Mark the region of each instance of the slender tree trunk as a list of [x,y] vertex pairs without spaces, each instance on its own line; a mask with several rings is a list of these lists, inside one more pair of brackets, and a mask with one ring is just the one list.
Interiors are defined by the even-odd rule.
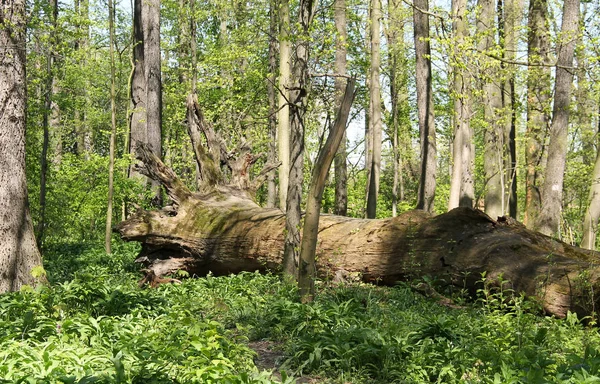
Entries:
[[[88,93],[89,83],[88,79],[83,79],[83,83],[80,96],[82,98],[84,107],[80,110],[76,110],[76,117],[75,122],[76,126],[77,146],[77,153],[88,161],[89,156],[92,151],[92,142],[91,133],[88,126],[87,117],[87,111],[85,107],[88,97]],[[80,23],[78,26],[78,30],[80,37],[77,44],[77,48],[80,53],[80,69],[83,71],[88,64],[89,34],[89,0],[76,0],[77,9],[77,13],[80,19]]]
[[[143,15],[144,43],[144,59],[146,83],[146,97],[147,109],[146,113],[147,135],[147,142],[157,156],[162,159],[162,94],[161,71],[160,42],[160,0],[144,0],[142,11]],[[153,202],[158,206],[162,205],[162,195],[160,186],[157,182],[152,180]]]
[[28,204],[25,168],[25,142],[27,91],[26,80],[26,52],[24,48],[26,43],[26,0],[5,0],[0,5],[0,19],[2,23],[0,30],[0,104],[3,108],[0,118],[0,214],[2,218],[0,224],[0,292],[17,291],[23,286],[35,284],[36,280],[32,275],[32,269],[42,265],[41,255],[36,245],[34,232]]
[[[347,163],[346,134],[344,129],[344,135],[340,143],[338,151],[334,160],[335,176],[335,206],[334,210],[335,214],[346,217],[348,200],[347,193]],[[336,43],[335,72],[339,75],[345,75],[347,71],[347,47],[348,43],[347,39],[346,18],[346,0],[335,0],[334,7],[334,20],[337,33],[336,38]],[[343,77],[336,77],[335,82],[336,101],[335,103],[336,107],[341,106],[343,99],[345,84]]]
[[[46,200],[46,191],[48,168],[48,152],[50,141],[50,128],[49,114],[55,112],[53,107],[56,103],[52,100],[55,93],[54,64],[55,60],[54,47],[56,35],[58,12],[58,4],[57,0],[50,0],[49,4],[51,11],[51,23],[49,35],[49,43],[48,52],[46,56],[46,69],[47,73],[43,115],[42,119],[43,133],[43,138],[41,159],[40,182],[40,214],[37,229],[37,236],[36,240],[39,247],[43,247],[44,231],[46,224],[45,220]],[[54,125],[53,130],[58,128]]]
[[310,39],[309,30],[313,18],[316,5],[316,1],[310,0],[301,0],[298,18],[299,34],[295,50],[295,57],[291,90],[289,94],[290,100],[290,126],[291,130],[290,165],[289,180],[286,205],[286,236],[284,254],[284,271],[287,275],[296,277],[298,273],[300,252],[301,207],[303,176],[304,144],[304,116],[306,109],[307,97],[310,85],[308,75],[309,43]]
[[369,84],[370,114],[371,139],[369,144],[371,154],[368,166],[370,170],[367,194],[367,209],[366,214],[367,218],[375,218],[377,213],[377,204],[379,189],[379,185],[381,165],[382,125],[381,107],[380,74],[380,67],[381,63],[380,54],[380,30],[381,8],[380,0],[371,0],[371,31],[370,36],[371,40],[371,61],[369,75],[370,80]]
[[[135,148],[140,143],[146,143],[146,113],[147,109],[146,80],[144,71],[144,49],[143,14],[142,10],[143,6],[143,0],[135,0],[133,12],[133,34],[134,38],[133,47],[133,61],[134,65],[131,83],[131,104],[129,151],[132,156],[136,157]],[[129,170],[129,177],[146,180],[132,165]]]
[[[517,108],[515,85],[517,69],[515,65],[502,62],[501,66],[505,73],[505,79],[502,83],[502,106],[504,113],[504,151],[505,162],[504,183],[505,187],[504,204],[503,212],[513,218],[517,219],[517,166],[516,143],[516,130]],[[517,28],[520,24],[522,8],[521,0],[498,0],[498,13],[501,17],[499,23],[499,36],[501,44],[503,43],[503,56],[507,62],[514,61],[516,57],[517,39]]]
[[436,139],[432,82],[431,51],[429,40],[429,16],[419,11],[419,9],[429,11],[429,0],[417,0],[414,2],[415,8],[413,12],[415,53],[416,61],[416,80],[417,102],[421,148],[421,170],[416,209],[422,209],[428,212],[433,212],[435,195],[437,166],[436,153]]
[[467,43],[468,33],[466,14],[466,0],[453,0],[452,5],[454,45],[452,59],[454,110],[453,164],[450,190],[449,209],[457,207],[472,207],[474,198],[474,179],[473,175],[474,157],[473,132],[469,122],[471,111],[470,101],[471,95],[471,80],[468,73],[466,59],[462,51]]
[[504,157],[503,151],[504,147],[504,131],[500,113],[502,109],[502,93],[498,61],[485,55],[496,47],[494,39],[495,34],[490,32],[495,30],[495,24],[496,8],[494,0],[478,0],[479,13],[477,19],[478,49],[481,53],[480,58],[481,75],[480,80],[483,91],[484,119],[485,123],[484,142],[485,204],[485,212],[493,219],[504,215]]
[[388,20],[387,39],[389,47],[388,51],[390,86],[391,111],[392,119],[391,128],[393,167],[392,202],[392,217],[396,217],[398,212],[398,198],[399,178],[401,170],[400,164],[399,137],[398,130],[399,128],[398,117],[399,102],[398,98],[400,97],[398,89],[400,85],[399,72],[399,58],[398,35],[402,36],[403,42],[404,29],[403,22],[398,19],[399,8],[396,0],[390,0],[388,3]]
[[[279,90],[278,103],[279,107],[278,118],[277,138],[278,148],[278,157],[282,164],[278,170],[279,180],[279,206],[283,211],[286,207],[290,168],[290,107],[288,103],[290,96],[289,87],[291,63],[290,20],[289,0],[279,0]],[[284,265],[284,269],[289,268]]]
[[[600,217],[600,148],[598,148],[594,167],[588,201],[589,205],[586,212],[583,224],[583,237],[581,243],[581,247],[584,248],[594,250],[596,245],[596,241],[598,232],[598,221]],[[598,120],[598,128],[597,132],[600,132],[600,117]],[[599,106],[599,117],[600,115],[600,104]]]
[[[277,76],[277,26],[278,12],[276,0],[269,0],[270,31],[269,40],[269,76],[267,80],[267,94],[269,102],[269,151],[268,156],[270,162],[275,162],[277,157],[277,97],[275,87]],[[267,184],[267,207],[272,208],[277,207],[277,193],[275,179],[275,170],[269,173]]]
[[315,292],[314,281],[316,277],[316,252],[319,228],[319,223],[322,197],[330,167],[343,137],[354,96],[355,78],[349,80],[337,113],[336,120],[330,131],[327,139],[324,145],[320,150],[314,166],[307,201],[300,255],[300,266],[298,276],[298,282],[301,297],[307,301],[312,301]]
[[111,131],[109,147],[109,163],[108,186],[108,197],[106,223],[105,240],[105,249],[108,254],[112,253],[111,246],[112,222],[114,180],[115,145],[116,137],[116,84],[115,63],[114,50],[115,36],[114,21],[115,17],[113,0],[108,0],[109,24],[109,42],[110,46],[109,50],[110,58],[111,86],[110,92],[111,108]]
[[559,44],[556,72],[552,123],[550,129],[550,139],[548,151],[548,160],[544,175],[544,180],[541,191],[541,212],[535,225],[541,233],[548,235],[559,235],[561,218],[564,175],[566,164],[569,118],[569,113],[573,84],[573,63],[574,51],[577,39],[580,8],[580,0],[564,0],[561,34]]
[[527,123],[525,155],[527,172],[526,177],[526,193],[524,223],[529,229],[534,227],[540,208],[540,167],[542,163],[544,141],[548,129],[551,91],[550,78],[550,68],[541,64],[546,64],[549,60],[549,36],[547,24],[548,5],[546,0],[530,0],[529,7],[528,58],[527,93]]

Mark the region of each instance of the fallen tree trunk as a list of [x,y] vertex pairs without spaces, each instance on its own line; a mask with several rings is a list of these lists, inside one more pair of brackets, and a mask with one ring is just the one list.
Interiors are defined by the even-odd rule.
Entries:
[[[492,219],[478,210],[459,208],[435,217],[418,210],[407,212],[395,218],[377,220],[357,219],[323,214],[320,222],[317,252],[317,274],[323,278],[333,277],[338,271],[357,274],[363,281],[392,284],[402,280],[431,275],[457,286],[475,290],[484,271],[489,282],[501,277],[514,291],[538,298],[547,313],[562,317],[570,310],[588,316],[596,307],[598,300],[592,293],[597,289],[599,267],[594,252],[578,248],[526,229],[522,224],[507,218]],[[199,275],[211,272],[218,275],[247,271],[278,270],[283,256],[285,216],[280,210],[260,208],[244,190],[222,186],[216,187],[209,193],[193,194],[150,151],[142,150],[143,173],[159,179],[175,205],[156,211],[140,211],[118,225],[117,230],[124,240],[141,242],[143,246],[139,260],[159,276],[180,270]]]

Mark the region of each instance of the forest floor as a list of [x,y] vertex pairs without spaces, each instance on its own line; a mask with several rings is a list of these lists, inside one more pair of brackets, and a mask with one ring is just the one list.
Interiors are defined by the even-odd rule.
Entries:
[[501,289],[488,287],[484,278],[477,299],[467,299],[462,292],[441,292],[461,306],[450,308],[414,291],[409,284],[400,283],[394,287],[381,287],[357,283],[336,285],[318,281],[318,293],[314,303],[304,304],[299,301],[296,288],[281,281],[278,276],[247,273],[222,277],[209,276],[197,278],[178,277],[183,283],[162,285],[154,289],[138,287],[139,267],[132,262],[137,252],[137,245],[115,242],[113,255],[106,255],[100,246],[87,244],[56,244],[48,246],[44,255],[45,268],[51,285],[0,296],[0,383],[330,383],[335,384],[360,383],[600,383],[600,336],[593,317],[583,320],[572,314],[563,320],[541,315],[536,304],[511,294],[508,282]]

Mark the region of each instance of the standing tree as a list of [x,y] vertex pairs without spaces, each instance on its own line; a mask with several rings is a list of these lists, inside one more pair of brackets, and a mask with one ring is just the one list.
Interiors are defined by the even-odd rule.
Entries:
[[[278,13],[276,0],[269,0],[269,49],[268,53],[269,61],[269,75],[267,79],[267,92],[269,107],[269,116],[268,120],[269,132],[269,161],[275,164],[277,156],[277,97],[275,88],[276,84],[277,72],[277,19]],[[276,170],[272,170],[269,174],[267,182],[267,200],[266,205],[271,208],[276,207],[277,193],[275,179]]]
[[314,16],[317,2],[313,0],[301,0],[298,15],[299,34],[295,49],[295,59],[289,96],[290,100],[290,140],[291,138],[289,180],[286,204],[286,235],[283,265],[284,273],[293,277],[297,276],[300,256],[301,206],[303,178],[304,142],[305,133],[304,126],[304,117],[306,110],[307,97],[309,90],[308,66],[310,42],[309,30]]
[[521,16],[522,0],[498,0],[499,26],[499,38],[503,53],[504,60],[500,64],[505,73],[505,77],[501,89],[504,130],[504,142],[505,162],[504,183],[505,187],[504,208],[504,213],[508,213],[510,217],[517,219],[517,164],[516,143],[517,99],[515,88],[516,78],[516,65],[510,63],[515,61],[518,35],[517,30]]
[[3,107],[0,116],[0,213],[2,217],[0,223],[0,292],[19,290],[23,285],[36,283],[31,270],[42,264],[41,256],[36,245],[32,222],[29,211],[26,186],[25,163],[26,93],[26,80],[25,71],[26,51],[25,47],[26,23],[25,0],[5,0],[0,5],[0,103]]
[[[131,80],[131,96],[129,137],[129,152],[134,156],[137,143],[146,143],[146,97],[146,81],[144,71],[144,37],[142,15],[143,0],[135,0],[133,11],[133,48],[132,52],[133,58],[133,70]],[[132,164],[129,170],[129,177],[134,178],[142,178],[143,176],[136,171]]]
[[[161,70],[160,37],[160,0],[143,0],[142,15],[144,38],[144,57],[146,88],[146,117],[147,121],[146,134],[146,141],[150,146],[157,157],[162,158],[162,93]],[[151,179],[154,203],[159,207],[162,201],[160,184]]]
[[433,91],[432,86],[431,51],[429,37],[429,19],[428,12],[429,0],[415,0],[413,12],[416,67],[416,80],[417,102],[421,149],[421,172],[417,200],[417,208],[430,212],[434,212],[434,203],[436,183],[436,137],[434,117]]
[[111,254],[112,217],[113,205],[114,183],[115,144],[116,138],[116,109],[115,60],[114,54],[115,32],[114,22],[115,18],[113,0],[108,0],[109,24],[109,46],[111,85],[110,93],[111,115],[111,131],[109,147],[108,194],[107,213],[105,237],[105,249],[106,253]]
[[453,160],[449,204],[448,208],[463,207],[472,207],[474,198],[474,177],[473,172],[474,158],[473,130],[470,125],[471,103],[471,81],[464,52],[467,48],[469,31],[467,27],[466,0],[452,0],[453,33],[452,62],[453,79],[454,119]]
[[[282,210],[286,209],[290,167],[290,109],[289,100],[290,96],[289,87],[291,64],[290,20],[289,0],[279,0],[279,91],[278,102],[279,106],[277,135],[278,151],[278,157],[282,164],[278,171],[279,173],[279,206]],[[283,269],[287,269],[286,265]]]
[[[580,247],[588,249],[595,249],[596,241],[598,230],[598,221],[600,217],[600,148],[597,152],[596,159],[593,171],[588,204],[583,224],[583,236]],[[600,119],[598,125],[600,132]]]
[[534,227],[540,207],[540,170],[543,164],[543,147],[550,119],[549,112],[550,108],[551,82],[550,69],[547,65],[549,60],[549,36],[547,22],[548,7],[547,0],[530,0],[529,6],[528,53],[527,98],[527,123],[525,152],[526,170],[526,191],[524,224],[530,228]]
[[376,218],[381,165],[382,129],[381,97],[380,84],[380,67],[381,63],[380,54],[380,30],[381,8],[380,0],[371,0],[371,13],[370,44],[371,60],[369,72],[369,130],[367,161],[366,167],[367,171],[367,187],[366,189],[367,201],[366,218]]
[[495,40],[495,23],[496,9],[494,0],[478,0],[479,11],[477,19],[478,50],[480,54],[480,81],[483,92],[484,124],[485,124],[484,141],[485,204],[485,212],[492,218],[503,216],[504,210],[504,142],[504,127],[500,118],[500,113],[502,109],[502,93],[498,61],[489,57],[488,54],[497,48]]
[[[334,20],[337,33],[336,38],[335,47],[336,51],[335,56],[335,72],[338,75],[335,80],[335,105],[339,107],[342,104],[344,92],[344,80],[342,76],[346,74],[347,70],[347,46],[346,7],[345,0],[335,0],[334,7]],[[347,190],[347,162],[346,135],[344,129],[344,134],[339,146],[337,154],[334,159],[335,177],[335,206],[334,211],[336,215],[347,216],[347,210],[348,201]]]
[[[133,49],[134,67],[131,92],[132,104],[132,115],[130,121],[130,153],[134,153],[135,145],[140,142],[149,144],[155,154],[160,158],[162,150],[162,94],[160,44],[160,0],[135,0],[134,7],[134,45]],[[161,196],[160,185],[152,180],[153,198],[155,204],[160,205]],[[133,168],[130,172],[131,177],[140,177]]]
[[574,51],[577,39],[580,8],[580,0],[564,0],[562,23],[557,59],[552,123],[550,129],[550,138],[548,152],[548,159],[541,191],[541,210],[535,227],[542,233],[548,235],[554,235],[559,234],[562,205],[564,174],[566,163],[569,119],[569,113],[573,84],[573,63]]
[[332,127],[325,143],[320,150],[313,168],[311,182],[307,199],[306,210],[300,254],[300,266],[298,276],[298,283],[301,297],[307,301],[312,301],[315,292],[314,281],[316,277],[316,253],[319,227],[321,203],[329,169],[344,135],[348,118],[354,97],[355,79],[353,78],[348,80],[346,88],[340,103],[335,122]]
[[[53,100],[54,92],[56,88],[54,73],[55,54],[53,46],[57,43],[56,37],[57,31],[58,9],[58,0],[50,0],[49,5],[51,12],[51,21],[49,37],[49,41],[52,47],[49,47],[46,59],[46,84],[42,122],[43,130],[43,138],[41,159],[40,180],[40,199],[39,204],[40,208],[39,219],[37,226],[37,244],[42,247],[44,236],[44,229],[46,225],[45,210],[46,212],[46,193],[48,169],[48,153],[50,138],[50,129],[55,136],[58,128],[58,107],[56,101]],[[49,119],[49,115],[52,111],[52,119]],[[52,130],[49,124],[52,123]]]

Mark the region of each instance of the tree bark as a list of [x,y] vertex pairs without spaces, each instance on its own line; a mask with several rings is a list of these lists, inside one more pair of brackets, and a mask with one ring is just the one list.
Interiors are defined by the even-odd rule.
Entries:
[[524,224],[529,228],[533,228],[540,210],[540,171],[543,161],[543,147],[545,138],[547,134],[550,118],[549,114],[551,89],[550,82],[550,68],[543,65],[549,62],[549,34],[547,25],[548,11],[547,0],[530,0],[529,8],[528,53],[527,96],[527,121],[525,154],[526,162],[526,191]]
[[286,210],[290,165],[290,125],[289,86],[291,66],[290,18],[289,4],[289,0],[279,0],[279,90],[278,103],[279,107],[278,118],[277,138],[278,148],[278,159],[283,163],[278,171],[279,181],[279,206],[282,210]]
[[[598,221],[600,217],[600,150],[598,150],[594,167],[588,201],[588,206],[585,215],[583,225],[583,237],[581,243],[581,247],[587,249],[594,250],[596,245],[596,241],[598,230]],[[598,122],[600,128],[600,121],[599,123]]]
[[416,0],[414,3],[415,7],[413,11],[416,66],[416,85],[419,128],[421,144],[421,171],[416,208],[430,212],[434,211],[437,166],[436,155],[436,139],[432,82],[431,51],[429,40],[429,15],[422,13],[419,9],[427,11],[429,7],[429,0]]
[[[146,141],[152,148],[155,154],[160,158],[162,157],[162,94],[160,40],[160,0],[144,0],[142,7],[143,19],[142,17],[144,38],[144,60],[146,84]],[[162,200],[162,194],[160,189],[160,185],[156,181],[152,180],[153,202],[160,207]]]
[[113,205],[114,183],[115,144],[116,140],[116,83],[114,48],[115,40],[115,28],[114,24],[115,18],[113,0],[108,0],[109,26],[109,45],[111,86],[110,91],[111,117],[111,130],[109,148],[108,190],[107,210],[105,234],[105,250],[107,254],[112,253],[111,244],[112,225]]
[[[129,152],[132,156],[136,157],[135,149],[138,143],[146,143],[146,113],[147,109],[146,80],[144,70],[145,66],[144,61],[144,39],[142,15],[143,0],[135,0],[133,12],[133,53],[133,73],[131,83],[131,94],[130,127]],[[133,164],[129,170],[129,177],[139,179],[143,176],[137,173]]]
[[380,30],[381,8],[380,0],[371,0],[371,26],[370,30],[371,60],[369,74],[369,107],[370,111],[369,118],[370,129],[369,152],[368,176],[367,191],[367,199],[366,218],[375,218],[377,213],[377,202],[378,198],[381,166],[382,126],[381,106],[380,71],[380,66],[381,62],[380,55]]
[[548,152],[548,159],[541,191],[541,210],[536,223],[536,229],[547,235],[560,235],[560,223],[561,219],[564,175],[566,164],[569,117],[569,113],[573,84],[573,63],[574,51],[577,39],[580,8],[580,0],[564,0],[562,23],[557,60],[552,123],[550,129],[550,138]]
[[[503,211],[513,218],[517,218],[518,199],[517,194],[517,165],[516,142],[517,98],[515,87],[517,70],[515,65],[502,62],[501,66],[505,73],[505,78],[503,82],[501,91],[504,116],[503,120],[504,126],[504,139],[505,167],[504,180],[505,190]],[[520,24],[522,8],[522,0],[498,0],[498,14],[502,16],[499,25],[499,37],[503,51],[503,56],[507,62],[514,61],[516,57],[517,41],[518,37],[517,29]]]
[[348,80],[335,122],[330,131],[326,141],[319,153],[313,168],[311,182],[307,199],[300,253],[300,262],[298,274],[298,284],[301,296],[306,301],[311,301],[315,293],[314,281],[316,276],[316,254],[322,197],[330,167],[340,144],[343,138],[353,100],[355,96],[355,78]]
[[[54,117],[55,111],[58,107],[56,101],[53,101],[54,92],[56,87],[55,83],[54,72],[55,55],[53,45],[56,44],[56,34],[58,14],[58,0],[50,0],[49,5],[51,12],[51,22],[49,36],[49,43],[48,52],[46,56],[46,65],[47,75],[42,122],[43,130],[43,138],[40,168],[40,198],[39,203],[40,209],[36,241],[40,248],[42,248],[44,238],[46,201],[46,191],[48,168],[48,152],[50,141],[50,130],[55,134],[58,127],[57,125],[51,125],[50,123],[56,124]],[[51,113],[53,118],[49,119]]]
[[304,119],[307,103],[307,97],[310,91],[310,84],[308,76],[308,67],[310,40],[309,31],[317,4],[315,0],[301,0],[298,15],[298,36],[295,48],[295,55],[291,86],[289,94],[290,102],[290,160],[289,179],[286,206],[286,240],[284,252],[284,272],[290,276],[297,277],[299,264],[301,239],[301,205],[302,197],[305,136]]
[[[598,290],[600,271],[593,253],[531,231],[512,219],[501,218],[497,221],[474,209],[462,207],[435,217],[421,210],[406,212],[395,218],[378,220],[356,219],[331,215],[322,215],[319,224],[316,267],[317,275],[328,280],[338,273],[356,273],[363,281],[392,284],[404,279],[431,276],[447,284],[477,292],[484,271],[489,282],[501,276],[514,291],[538,298],[547,313],[562,317],[570,310],[585,315],[597,308],[599,298],[595,296],[593,305],[588,301],[590,292],[582,289],[587,284]],[[221,185],[204,194],[192,194],[160,160],[147,150],[138,152],[144,164],[140,169],[146,174],[160,180],[174,204],[159,211],[139,211],[117,226],[117,230],[124,240],[142,242],[142,250],[138,259],[159,276],[181,270],[200,275],[210,272],[219,275],[248,271],[280,270],[285,240],[285,215],[281,210],[262,208],[240,189]]]
[[[277,77],[277,29],[278,25],[277,21],[278,17],[277,0],[269,0],[269,28],[270,32],[269,41],[269,75],[267,79],[267,93],[269,104],[269,156],[269,161],[275,162],[277,157],[277,97],[275,88]],[[275,178],[276,170],[274,170],[268,175],[267,188],[267,207],[272,208],[277,207],[277,192]]]
[[453,0],[452,5],[454,46],[452,56],[454,117],[453,161],[449,202],[448,206],[450,210],[456,207],[472,207],[474,198],[474,177],[473,172],[474,158],[473,130],[470,125],[471,105],[471,81],[467,66],[467,59],[462,51],[466,48],[469,31],[467,27],[466,0]]
[[42,265],[41,255],[36,245],[34,232],[28,204],[25,168],[25,141],[27,92],[26,81],[26,15],[25,0],[7,0],[0,3],[0,77],[0,103],[3,107],[0,116],[0,214],[2,218],[0,224],[0,293],[19,290],[23,285],[32,285],[37,281],[32,274],[33,269]]
[[[344,135],[340,143],[337,154],[334,160],[335,176],[335,203],[334,211],[336,215],[347,216],[347,210],[348,201],[347,190],[347,164],[346,133],[344,129]],[[345,75],[347,71],[347,47],[348,43],[347,39],[346,16],[346,0],[336,0],[334,4],[334,20],[337,33],[336,40],[335,72],[339,75]],[[344,92],[345,82],[343,77],[336,77],[335,82],[336,101],[335,104],[338,108],[342,103]]]
[[496,27],[495,19],[496,9],[494,0],[478,0],[479,12],[477,19],[478,50],[483,53],[480,57],[480,79],[483,91],[484,120],[485,124],[484,141],[484,160],[485,190],[485,212],[492,218],[503,216],[504,206],[504,149],[504,141],[503,126],[500,113],[502,109],[502,97],[499,71],[500,67],[497,61],[486,56],[487,52],[495,48],[496,44],[494,39]]

